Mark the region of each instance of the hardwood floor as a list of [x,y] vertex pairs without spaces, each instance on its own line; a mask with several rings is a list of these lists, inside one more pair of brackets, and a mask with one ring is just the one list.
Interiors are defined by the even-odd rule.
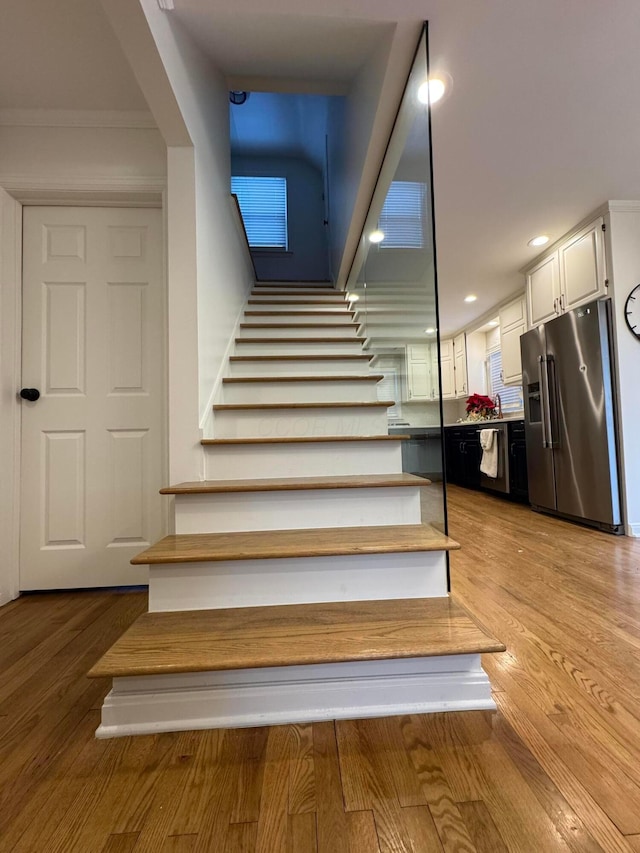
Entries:
[[450,535],[462,543],[462,550],[451,554],[453,594],[508,646],[506,652],[485,658],[499,710],[256,729],[180,733],[102,741],[93,738],[108,680],[85,678],[87,670],[146,607],[145,594],[85,593],[29,596],[0,609],[0,853],[97,853],[214,851],[218,853],[380,853],[462,851],[526,853],[640,851],[640,541],[613,537],[542,516],[491,496],[449,488]]

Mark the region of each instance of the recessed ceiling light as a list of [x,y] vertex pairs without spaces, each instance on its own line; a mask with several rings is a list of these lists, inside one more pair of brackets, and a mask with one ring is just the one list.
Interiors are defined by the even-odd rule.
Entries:
[[430,334],[428,335],[435,334],[436,330],[434,327],[429,327],[424,330],[425,332],[425,334]]
[[531,247],[538,247],[544,245],[549,242],[550,238],[546,235],[540,235],[533,238],[529,241],[527,245]]
[[381,243],[384,239],[385,236],[383,231],[378,229],[371,232],[369,236],[369,241],[374,244]]
[[419,101],[424,104],[430,103],[433,104],[440,100],[445,93],[446,87],[445,81],[438,77],[433,77],[422,83],[418,90],[417,95]]
[[477,296],[472,294],[468,295],[464,298],[464,302],[470,303],[474,302],[477,300]]
[[491,327],[495,327],[499,325],[499,321],[497,320],[491,320],[493,321],[489,321],[487,325]]
[[359,301],[359,295],[355,294],[348,294],[347,301],[351,302],[355,302]]

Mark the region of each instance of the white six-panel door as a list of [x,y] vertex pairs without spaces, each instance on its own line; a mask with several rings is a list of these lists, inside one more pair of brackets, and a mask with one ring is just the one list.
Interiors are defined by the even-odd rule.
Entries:
[[21,590],[127,585],[146,582],[146,567],[129,566],[130,557],[163,534],[162,503],[157,491],[163,483],[164,407],[163,353],[164,321],[162,274],[162,227],[160,210],[105,208],[25,207],[24,214],[22,386],[40,390],[38,402],[22,402]]

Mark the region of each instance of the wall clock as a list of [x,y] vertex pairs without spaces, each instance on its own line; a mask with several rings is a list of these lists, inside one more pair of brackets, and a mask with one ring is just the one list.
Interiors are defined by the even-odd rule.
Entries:
[[630,331],[638,338],[640,338],[640,283],[632,290],[627,298],[625,305],[625,318]]

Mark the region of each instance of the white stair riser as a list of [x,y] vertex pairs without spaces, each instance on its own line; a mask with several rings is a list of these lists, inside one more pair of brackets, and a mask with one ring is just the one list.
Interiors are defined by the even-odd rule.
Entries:
[[445,551],[285,558],[150,565],[149,570],[149,612],[176,611],[326,602],[441,597],[447,595]]
[[214,411],[214,438],[272,438],[345,435],[379,435],[386,432],[388,425],[386,407],[356,408],[349,407],[340,409],[302,409],[246,410]]
[[281,360],[229,361],[229,375],[233,377],[244,376],[270,376],[282,374],[291,376],[316,375],[359,375],[368,373],[370,362],[366,359],[339,359],[321,360],[309,359],[302,356],[293,360]]
[[[347,339],[316,342],[312,340],[267,342],[263,343],[247,339],[243,342],[236,341],[235,355],[275,355],[280,354],[289,355],[322,354],[326,355],[337,354],[358,354],[362,352],[362,341],[358,339],[349,340]],[[328,333],[329,338],[334,337]]]
[[365,441],[361,442],[314,442],[295,444],[273,444],[205,446],[205,475],[207,479],[245,479],[305,476],[330,476],[372,474],[393,474],[402,472],[401,442],[391,441]]
[[311,323],[321,325],[333,324],[338,323],[346,328],[357,328],[354,324],[351,314],[341,314],[336,312],[327,314],[300,315],[292,314],[282,314],[272,312],[256,315],[246,314],[242,322],[251,323],[279,323],[277,324],[296,326],[301,323]]
[[307,294],[297,294],[293,292],[283,295],[267,292],[263,293],[262,290],[257,294],[250,296],[250,305],[256,299],[266,299],[280,303],[301,302],[307,302],[312,308],[315,303],[338,305],[344,307],[346,303],[344,295],[339,292],[329,294],[320,292],[309,295]]
[[168,675],[116,678],[103,706],[101,724],[96,733],[99,738],[202,729],[260,726],[439,712],[495,709],[489,680],[482,669],[479,655],[454,655],[437,657],[400,659]]
[[188,534],[266,530],[324,528],[414,524],[421,524],[419,487],[360,489],[326,489],[298,491],[245,492],[192,495],[177,495],[175,499],[175,533]]
[[357,337],[357,327],[353,324],[343,324],[343,328],[330,327],[325,329],[321,328],[302,328],[297,324],[289,324],[281,328],[271,328],[267,327],[257,328],[240,328],[240,336],[243,338],[272,338],[293,337],[297,338],[309,336],[318,337],[329,336],[331,337],[353,339]]
[[223,383],[223,390],[222,394],[224,403],[291,403],[314,402],[374,402],[377,398],[377,383],[373,380],[355,380],[349,381],[341,381],[279,382]]
[[[309,303],[295,304],[291,302],[278,302],[269,298],[260,298],[259,301],[252,301],[246,305],[246,311],[266,311],[270,312],[285,311],[294,313],[319,311],[323,312],[337,312],[341,314],[349,309],[348,304],[344,302],[336,303],[330,302],[326,302],[320,305],[308,304]],[[306,317],[313,317],[312,314],[307,313]]]

